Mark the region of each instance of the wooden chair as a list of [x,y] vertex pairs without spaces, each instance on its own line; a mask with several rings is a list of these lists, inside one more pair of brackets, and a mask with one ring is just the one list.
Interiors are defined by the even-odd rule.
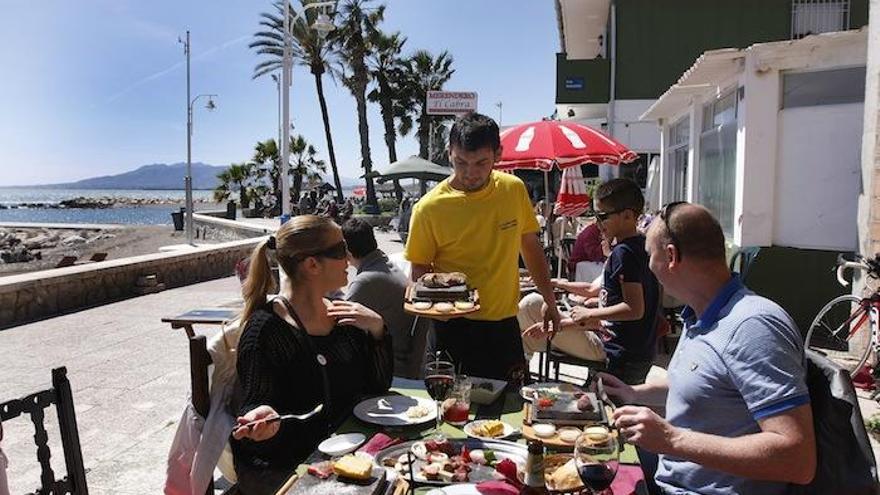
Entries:
[[575,366],[585,367],[594,372],[605,370],[607,363],[603,361],[586,360],[566,353],[552,347],[548,339],[545,351],[540,353],[539,360],[539,381],[551,381],[551,366],[553,369],[553,381],[558,382],[560,379],[560,365],[565,364]]
[[[52,388],[0,404],[0,422],[6,421],[27,413],[35,427],[34,440],[37,447],[37,458],[41,468],[40,487],[36,493],[43,494],[61,494],[88,495],[85,473],[78,432],[72,395],[65,367],[52,369]],[[44,425],[45,409],[55,403],[67,475],[62,480],[56,480],[50,461],[51,454],[48,444],[48,435]]]

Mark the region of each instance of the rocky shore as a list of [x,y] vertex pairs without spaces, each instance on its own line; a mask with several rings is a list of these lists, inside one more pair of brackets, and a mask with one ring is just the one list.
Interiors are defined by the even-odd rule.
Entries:
[[[183,204],[182,200],[175,198],[144,198],[122,197],[85,197],[81,196],[75,198],[63,200],[59,202],[37,202],[15,203],[0,204],[0,209],[35,208],[60,209],[71,209],[75,208],[88,209],[100,209],[118,207],[149,206],[170,205]],[[213,202],[208,198],[194,198],[194,203],[199,204]]]

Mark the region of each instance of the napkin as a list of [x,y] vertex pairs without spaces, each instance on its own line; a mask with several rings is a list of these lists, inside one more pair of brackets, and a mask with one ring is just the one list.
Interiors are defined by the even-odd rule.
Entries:
[[491,480],[479,483],[475,486],[478,492],[483,495],[519,495],[519,489],[506,481],[498,480]]
[[401,438],[393,438],[381,432],[375,434],[368,442],[361,447],[358,451],[367,453],[374,456],[382,450],[390,446],[401,442]]
[[639,484],[644,485],[644,475],[640,466],[636,465],[631,465],[619,464],[617,475],[611,485],[610,493],[614,495],[629,495],[638,493],[637,488]]

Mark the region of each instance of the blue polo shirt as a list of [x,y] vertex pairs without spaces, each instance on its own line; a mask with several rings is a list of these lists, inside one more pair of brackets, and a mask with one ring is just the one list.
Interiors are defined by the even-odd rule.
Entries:
[[[730,280],[719,292],[699,319],[689,307],[683,311],[684,331],[668,369],[669,392],[666,403],[666,419],[676,427],[727,437],[736,437],[760,432],[759,421],[810,402],[805,380],[806,364],[800,333],[789,315],[775,303],[752,292],[743,286],[738,275],[734,274]],[[694,463],[666,455],[661,455],[655,479],[666,494],[743,494],[756,495],[785,493],[789,486],[784,483],[751,480],[706,468]]]

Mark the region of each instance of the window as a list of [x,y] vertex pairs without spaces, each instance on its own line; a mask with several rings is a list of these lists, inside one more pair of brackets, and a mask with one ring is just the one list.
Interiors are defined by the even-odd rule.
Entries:
[[854,103],[864,102],[866,75],[866,67],[855,67],[842,69],[807,72],[791,72],[783,73],[783,85],[782,108]]
[[687,199],[687,181],[690,121],[689,117],[685,117],[668,127],[668,144],[666,148],[666,175],[667,181],[666,196],[669,202],[676,201],[683,201]]
[[791,9],[792,15],[792,22],[791,35],[792,39],[798,39],[813,34],[846,30],[850,28],[850,0],[793,0]]
[[737,126],[737,90],[732,90],[717,100],[704,106],[703,113],[704,117],[703,130],[700,137],[699,188],[696,195],[698,202],[710,210],[719,221],[726,236],[733,237],[734,214]]

